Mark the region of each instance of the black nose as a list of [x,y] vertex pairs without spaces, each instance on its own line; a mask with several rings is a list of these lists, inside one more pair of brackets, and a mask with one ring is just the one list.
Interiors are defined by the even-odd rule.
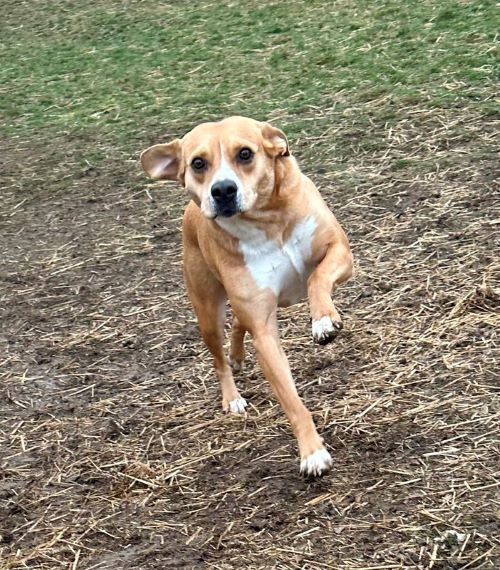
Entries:
[[223,180],[214,183],[211,188],[211,194],[216,202],[226,202],[230,200],[235,198],[237,191],[237,186],[233,181],[229,180]]

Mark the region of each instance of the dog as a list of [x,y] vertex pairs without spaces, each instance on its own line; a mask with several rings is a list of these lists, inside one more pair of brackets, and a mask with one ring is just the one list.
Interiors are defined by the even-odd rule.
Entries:
[[[292,305],[308,297],[311,317],[313,340],[321,345],[332,341],[342,329],[342,320],[333,303],[331,295],[334,288],[352,276],[353,259],[347,237],[311,180],[301,172],[290,150],[288,140],[282,131],[266,122],[235,116],[220,121],[199,124],[181,139],[147,148],[140,156],[142,167],[151,178],[177,180],[187,191],[191,199],[183,216],[182,233],[184,278],[204,342],[212,355],[215,371],[221,385],[223,410],[243,414],[247,404],[235,385],[233,372],[241,371],[245,355],[244,340],[246,332],[250,332],[260,365],[290,423],[298,443],[300,455],[300,472],[306,476],[321,476],[332,468],[332,459],[316,429],[311,414],[299,397],[278,335],[277,308]],[[225,356],[223,348],[226,302],[228,298],[233,314],[229,359]]]

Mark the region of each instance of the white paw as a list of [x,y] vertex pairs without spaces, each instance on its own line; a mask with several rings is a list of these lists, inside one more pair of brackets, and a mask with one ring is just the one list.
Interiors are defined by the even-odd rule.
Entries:
[[243,361],[234,360],[230,358],[229,360],[229,364],[233,372],[236,373],[240,372],[243,368]]
[[320,344],[326,344],[334,339],[339,333],[343,326],[341,321],[334,321],[328,316],[323,316],[318,320],[314,320],[312,324],[312,333],[314,341]]
[[333,462],[329,453],[323,448],[316,451],[302,460],[300,466],[300,473],[309,477],[314,477],[323,475],[331,469]]
[[239,398],[229,402],[229,411],[236,414],[241,414],[245,412],[245,407],[246,409],[247,404],[246,400],[243,398]]

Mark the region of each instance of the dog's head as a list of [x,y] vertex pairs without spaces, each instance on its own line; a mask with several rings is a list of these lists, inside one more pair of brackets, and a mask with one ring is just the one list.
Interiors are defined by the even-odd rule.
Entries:
[[242,117],[231,117],[216,123],[203,123],[196,127],[181,139],[177,139],[169,143],[154,145],[141,153],[141,163],[148,175],[154,179],[169,179],[178,180],[186,189],[208,218],[214,218],[218,216],[228,217],[262,207],[268,202],[276,186],[276,163],[282,158],[290,155],[287,139],[283,132],[269,124]]

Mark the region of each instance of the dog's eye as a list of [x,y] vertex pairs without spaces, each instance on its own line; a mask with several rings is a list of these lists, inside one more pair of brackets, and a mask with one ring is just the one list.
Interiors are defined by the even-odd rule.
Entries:
[[196,171],[201,171],[205,169],[207,165],[206,160],[200,157],[197,157],[192,160],[191,164],[192,168]]
[[240,162],[244,162],[244,163],[248,162],[253,158],[253,154],[254,154],[249,148],[243,147],[239,152],[237,157]]

